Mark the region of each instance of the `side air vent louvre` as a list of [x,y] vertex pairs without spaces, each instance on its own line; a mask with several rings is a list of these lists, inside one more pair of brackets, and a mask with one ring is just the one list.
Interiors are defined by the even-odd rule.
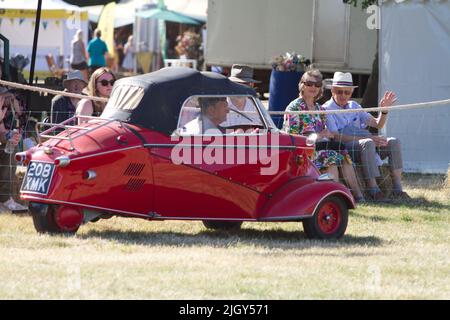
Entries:
[[128,182],[125,188],[126,191],[135,192],[140,191],[143,187],[145,183],[145,179],[139,179],[131,178]]
[[131,163],[127,168],[124,173],[124,175],[129,176],[139,176],[142,172],[145,166],[145,164],[135,163]]

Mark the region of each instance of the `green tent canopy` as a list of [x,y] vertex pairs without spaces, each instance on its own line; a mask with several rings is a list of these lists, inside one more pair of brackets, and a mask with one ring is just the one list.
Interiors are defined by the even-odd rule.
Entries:
[[144,18],[150,18],[179,23],[186,24],[190,24],[197,25],[202,24],[198,20],[172,10],[168,10],[164,8],[159,8],[142,11],[135,14],[138,16]]

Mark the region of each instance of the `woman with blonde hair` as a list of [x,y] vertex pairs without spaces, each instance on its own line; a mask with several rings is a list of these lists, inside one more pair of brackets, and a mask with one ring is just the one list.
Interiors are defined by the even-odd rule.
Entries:
[[[112,88],[116,80],[116,78],[112,71],[105,67],[103,67],[98,69],[92,74],[87,87],[88,95],[94,97],[109,98],[112,91]],[[96,101],[87,98],[83,99],[78,103],[76,111],[76,115],[93,116],[98,116],[102,113],[104,108],[105,108],[106,102]],[[79,118],[78,122],[82,123],[87,121],[87,119]]]
[[85,46],[83,40],[83,34],[82,30],[77,30],[77,31],[72,40],[71,45],[71,51],[70,60],[71,68],[75,70],[79,70],[82,72],[84,80],[87,82],[89,78],[89,75],[87,61],[87,54]]
[[[313,162],[320,171],[329,173],[335,181],[339,182],[339,172],[338,167],[342,168],[343,177],[350,188],[357,202],[365,201],[357,180],[350,156],[344,145],[334,140],[337,136],[330,132],[325,126],[326,118],[318,114],[292,114],[286,113],[284,116],[283,131],[291,134],[308,135],[313,133],[317,134],[316,146],[316,150]],[[291,102],[286,109],[286,112],[293,111],[318,111],[322,109],[317,100],[321,98],[323,93],[323,77],[320,71],[315,68],[304,73],[299,83],[299,97]]]

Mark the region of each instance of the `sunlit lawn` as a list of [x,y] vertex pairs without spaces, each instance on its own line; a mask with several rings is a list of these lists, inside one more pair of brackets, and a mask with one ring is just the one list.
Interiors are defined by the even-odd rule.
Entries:
[[30,216],[0,213],[0,299],[7,299],[105,299],[357,299],[450,299],[450,293],[450,207],[449,194],[441,179],[410,176],[407,180],[407,190],[414,198],[412,202],[377,205],[364,205],[351,212],[348,229],[343,239],[336,241],[312,241],[306,239],[300,223],[244,223],[242,230],[229,233],[209,231],[199,222],[149,222],[142,220],[114,218],[82,226],[75,237],[37,235]]

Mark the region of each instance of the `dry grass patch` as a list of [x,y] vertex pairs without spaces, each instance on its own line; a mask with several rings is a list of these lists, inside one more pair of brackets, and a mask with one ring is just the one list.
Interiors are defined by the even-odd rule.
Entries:
[[115,218],[82,226],[75,237],[39,235],[35,232],[30,216],[24,215],[0,214],[0,273],[2,277],[0,284],[0,299],[246,299],[450,299],[449,221],[450,205],[447,190],[438,184],[443,181],[436,178],[418,183],[415,176],[407,181],[407,190],[414,198],[411,202],[379,205],[364,205],[352,211],[346,236],[338,241],[307,241],[300,223],[244,223],[242,231],[216,232],[206,230],[200,222],[149,222],[141,220]]

